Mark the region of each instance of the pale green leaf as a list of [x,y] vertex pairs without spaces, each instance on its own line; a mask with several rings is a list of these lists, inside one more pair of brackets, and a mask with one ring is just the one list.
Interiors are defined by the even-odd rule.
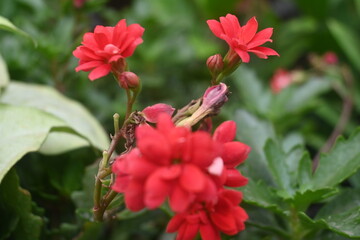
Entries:
[[264,115],[268,112],[271,101],[271,94],[268,87],[267,91],[255,73],[255,72],[246,67],[242,66],[239,70],[234,73],[234,82],[242,98],[242,102],[247,106],[247,108]]
[[4,87],[9,83],[10,79],[6,63],[5,62],[1,56],[0,54],[0,89]]
[[0,29],[1,29],[18,34],[32,40],[35,46],[37,45],[36,41],[28,34],[14,25],[14,24],[7,19],[1,16],[0,17]]
[[347,140],[344,140],[341,136],[337,141],[335,145],[329,153],[321,155],[319,165],[310,183],[311,189],[316,189],[327,188],[335,186],[343,181],[355,173],[360,167],[360,150],[359,146],[360,140],[360,129],[357,129],[353,135]]
[[29,152],[36,151],[39,149],[49,132],[54,127],[62,127],[66,126],[66,123],[60,119],[50,114],[35,108],[22,106],[12,106],[4,104],[0,104],[0,124],[1,128],[0,147],[0,182],[5,175],[14,164],[25,154]]
[[248,158],[243,166],[242,170],[244,170],[245,175],[252,178],[257,180],[261,179],[270,184],[272,184],[273,180],[268,169],[264,149],[265,144],[268,139],[275,139],[275,134],[274,129],[271,123],[267,121],[258,118],[245,110],[237,110],[234,118],[237,125],[237,139],[240,141],[245,143],[251,147],[251,151]]
[[327,23],[328,27],[330,31],[333,36],[345,53],[354,66],[356,67],[359,72],[360,70],[360,48],[359,44],[360,38],[358,34],[352,29],[348,26],[334,19],[330,19]]
[[[107,149],[109,142],[108,137],[104,130],[98,122],[81,104],[66,97],[61,94],[54,89],[50,87],[40,85],[23,83],[12,81],[7,87],[0,99],[0,102],[2,102],[14,105],[28,106],[40,109],[57,117],[62,120],[70,127],[83,137],[85,137],[92,145],[100,150]],[[40,149],[44,153],[59,153],[73,149],[76,147],[85,146],[85,142],[81,140],[78,136],[66,134],[61,134],[61,139],[56,140],[55,142],[53,132],[49,137],[49,141]],[[57,144],[61,141],[64,142],[56,150]],[[58,132],[54,134],[59,136]],[[67,145],[64,141],[68,141]]]

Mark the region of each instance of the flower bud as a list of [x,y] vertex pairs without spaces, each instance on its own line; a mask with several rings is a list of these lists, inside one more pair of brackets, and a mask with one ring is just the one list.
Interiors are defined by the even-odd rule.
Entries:
[[139,78],[135,73],[131,72],[122,72],[118,78],[119,83],[122,88],[127,89],[134,89],[138,87],[140,82],[139,83]]
[[203,101],[201,107],[207,108],[211,108],[215,110],[216,110],[222,106],[228,99],[227,94],[228,96],[228,87],[223,83],[219,83],[221,84],[215,86],[209,87],[206,91],[203,96]]
[[154,105],[146,107],[142,112],[144,115],[144,117],[148,122],[155,123],[157,122],[159,115],[164,113],[170,116],[172,116],[172,115],[175,110],[171,105],[163,104],[164,103],[159,103]]
[[211,56],[208,58],[206,63],[208,68],[210,72],[213,76],[217,76],[218,74],[222,72],[224,64],[222,56],[220,54],[216,54],[216,55]]
[[215,115],[219,113],[220,109],[223,105],[228,99],[228,93],[229,93],[227,85],[223,83],[218,84],[220,85],[213,86],[208,88],[204,94],[202,98],[202,101],[200,107],[189,117],[182,120],[175,125],[180,126],[187,126],[191,127],[197,123],[201,120],[209,116]]

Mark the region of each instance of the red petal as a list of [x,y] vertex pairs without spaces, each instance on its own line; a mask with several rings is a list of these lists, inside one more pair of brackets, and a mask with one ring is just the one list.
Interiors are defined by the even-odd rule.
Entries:
[[111,70],[111,65],[109,64],[104,64],[97,67],[93,70],[90,72],[89,76],[88,76],[91,81],[93,81],[97,79],[107,75]]
[[219,149],[208,133],[204,132],[195,132],[190,135],[185,148],[183,156],[183,160],[186,162],[190,162],[202,168],[207,168],[219,154]]
[[180,178],[180,185],[186,190],[190,192],[199,192],[203,191],[205,186],[206,180],[206,176],[197,166],[190,164],[185,164],[181,175]]
[[225,33],[228,37],[233,38],[237,37],[237,33],[236,33],[232,23],[227,17],[220,17],[220,22],[223,29]]
[[199,230],[199,223],[193,224],[186,224],[184,223],[179,230],[179,233],[176,239],[177,240],[191,240],[195,238]]
[[75,68],[76,72],[81,71],[89,71],[99,66],[105,64],[101,61],[89,61],[91,62],[87,62],[83,64],[82,64]]
[[223,145],[223,151],[221,156],[223,160],[225,165],[227,168],[231,168],[235,167],[245,161],[251,149],[249,146],[243,143],[233,141],[235,142],[228,142],[224,144]]
[[241,29],[241,27],[238,19],[235,15],[229,14],[227,14],[226,17],[231,23],[234,30],[236,34],[239,34]]
[[219,38],[223,38],[220,36],[223,34],[225,34],[223,28],[222,28],[220,23],[218,21],[214,20],[208,20],[207,23],[210,29],[213,33],[213,34]]
[[138,211],[144,208],[145,207],[143,199],[144,199],[144,195],[143,188],[144,184],[142,182],[134,181],[130,181],[130,182],[126,190],[124,195],[125,197],[125,201],[127,208],[128,208],[133,211]]
[[184,223],[186,214],[182,213],[178,214],[176,214],[176,215],[172,217],[167,226],[166,231],[168,233],[176,232],[181,226]]
[[230,202],[235,206],[239,205],[242,199],[242,193],[239,191],[234,190],[230,189],[224,189],[221,193],[221,197],[226,199]]
[[226,180],[224,184],[225,185],[231,187],[240,187],[245,185],[248,183],[248,179],[241,174],[238,170],[234,169],[227,169],[226,172]]
[[233,121],[226,121],[217,127],[213,135],[213,139],[221,143],[225,143],[234,140],[236,133],[236,123]]
[[145,125],[140,125],[136,130],[137,145],[144,157],[156,164],[161,165],[168,165],[170,162],[171,150],[169,145],[165,137],[158,131],[149,126]]
[[258,53],[258,54],[271,55],[279,56],[279,54],[274,50],[270,48],[264,47],[256,47],[251,49],[250,48],[249,52],[254,52],[255,54]]
[[179,185],[177,185],[172,191],[170,197],[169,202],[171,209],[175,212],[184,212],[189,206],[191,202],[195,199],[195,195],[191,193],[187,192]]
[[216,212],[211,214],[211,216],[210,216],[212,221],[215,225],[218,228],[223,232],[227,234],[232,235],[237,233],[237,228],[235,220],[231,214],[231,210],[230,212]]
[[241,58],[242,62],[247,63],[250,61],[250,55],[245,51],[241,49],[237,48],[235,49],[234,49],[239,56]]
[[262,45],[263,44],[266,42],[271,42],[273,41],[269,38],[271,37],[273,32],[273,28],[266,28],[256,34],[252,40],[247,44],[248,48],[251,48]]
[[221,240],[221,237],[219,231],[211,224],[203,224],[201,225],[200,226],[200,232],[202,239],[211,240]]
[[245,44],[252,40],[255,35],[258,28],[258,23],[255,17],[252,17],[242,28],[242,34],[241,32],[242,39]]
[[171,105],[163,104],[164,103],[159,103],[145,108],[142,112],[145,116],[146,121],[153,123],[156,123],[158,119],[158,117],[162,114],[166,114],[170,116],[172,116],[172,115],[175,110]]
[[162,175],[161,168],[155,172],[146,180],[145,187],[145,205],[150,209],[154,209],[158,207],[164,202],[166,198],[169,194],[171,188],[171,184],[167,181],[163,180]]

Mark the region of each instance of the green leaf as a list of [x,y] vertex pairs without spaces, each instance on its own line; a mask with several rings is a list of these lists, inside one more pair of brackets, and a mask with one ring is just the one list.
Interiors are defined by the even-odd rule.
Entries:
[[339,137],[334,146],[329,153],[321,155],[319,165],[310,183],[311,189],[316,189],[327,188],[335,186],[343,181],[355,173],[360,167],[360,150],[359,146],[360,140],[360,128],[355,131],[355,133],[347,140],[345,140],[341,137]]
[[301,85],[293,85],[285,89],[278,94],[274,96],[270,111],[271,117],[275,119],[280,119],[280,118],[290,114],[294,114],[298,113],[311,106],[315,97],[329,90],[330,88],[330,81],[325,78],[310,78],[307,82]]
[[248,110],[249,108],[257,113],[265,115],[268,111],[271,100],[271,94],[269,89],[265,90],[264,86],[261,83],[254,71],[246,67],[242,66],[239,70],[234,73],[234,80],[235,84],[238,90],[241,95],[242,99]]
[[33,41],[33,42],[36,47],[37,43],[36,42],[30,35],[18,28],[12,23],[7,19],[1,16],[0,17],[0,29],[1,29],[18,34],[27,38]]
[[267,166],[267,163],[264,151],[265,142],[269,139],[275,139],[274,129],[270,122],[260,119],[245,110],[237,110],[234,118],[237,125],[237,139],[245,143],[251,147],[251,151],[248,158],[245,162],[242,169],[245,174],[244,175],[251,178],[255,180],[261,179],[270,184],[272,184],[273,180]]
[[291,182],[289,170],[286,161],[286,156],[285,154],[280,148],[273,140],[269,139],[266,144],[264,150],[265,150],[266,158],[268,162],[268,166],[272,174],[273,178],[277,185],[281,190],[285,190],[282,192],[286,195],[283,196],[289,199],[294,192],[294,190],[291,186]]
[[282,213],[285,211],[284,202],[276,193],[275,190],[260,180],[255,182],[254,180],[250,179],[247,185],[243,187],[240,188],[244,195],[244,200],[248,203],[264,208],[273,210],[277,212]]
[[360,48],[359,44],[360,40],[359,36],[350,28],[347,25],[340,22],[334,19],[330,19],[327,23],[328,27],[330,31],[333,36],[345,53],[354,66],[356,67],[359,72],[360,70]]
[[12,166],[26,153],[38,150],[48,134],[53,127],[61,127],[67,125],[62,120],[50,114],[31,107],[15,106],[11,106],[3,104],[0,104],[0,125],[2,129],[0,141],[0,182]]
[[[95,118],[79,103],[67,98],[52,88],[45,86],[15,82],[11,82],[6,89],[0,100],[2,102],[14,105],[28,106],[40,109],[57,117],[62,120],[70,127],[82,136],[86,138],[92,145],[100,150],[104,150],[108,147],[109,143],[108,137],[104,130]],[[77,136],[70,134],[54,132],[48,138],[48,142],[44,143],[44,147],[41,148],[41,152],[47,154],[57,154],[71,150],[77,147],[87,146],[88,145]]]
[[360,230],[359,226],[360,222],[360,190],[349,189],[342,192],[335,198],[330,202],[328,203],[320,210],[315,219],[323,221],[327,224],[329,229],[342,235],[354,238],[354,237],[359,238],[360,236]]
[[[6,63],[5,62],[1,56],[0,54],[0,90],[4,87],[9,83],[10,79]],[[1,90],[0,93],[1,95]]]
[[[39,239],[41,232],[41,228],[43,224],[43,220],[38,216],[31,213],[32,205],[30,193],[19,186],[19,180],[14,169],[7,173],[2,182],[0,186],[0,210],[1,214],[0,223],[0,239],[15,239],[30,240]],[[6,218],[11,215],[14,218]],[[5,228],[2,226],[7,226],[10,228]]]
[[311,205],[309,204],[317,203],[337,193],[339,191],[335,188],[323,188],[325,189],[313,190],[297,191],[294,196],[292,200],[291,200],[298,210],[304,211]]

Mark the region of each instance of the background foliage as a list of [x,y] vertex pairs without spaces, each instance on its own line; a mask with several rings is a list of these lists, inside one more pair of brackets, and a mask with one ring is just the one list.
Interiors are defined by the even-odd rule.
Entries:
[[[200,96],[209,84],[210,77],[205,64],[207,56],[226,52],[226,45],[212,35],[206,24],[206,19],[215,19],[228,13],[236,14],[243,23],[255,14],[261,28],[274,27],[273,47],[282,57],[263,60],[252,57],[251,63],[242,65],[226,82],[231,86],[232,96],[215,120],[234,119],[238,125],[237,139],[251,146],[252,152],[241,170],[250,180],[248,185],[240,190],[244,193],[244,207],[250,215],[246,231],[226,239],[345,239],[360,238],[360,134],[359,130],[360,96],[359,80],[360,72],[360,0],[320,0],[230,0],[226,1],[206,0],[135,0],[121,1],[89,0],[80,8],[76,8],[70,0],[53,1],[37,0],[1,0],[0,6],[0,105],[0,239],[173,239],[173,235],[165,234],[164,230],[169,217],[160,211],[134,213],[114,207],[114,221],[99,223],[91,222],[93,181],[101,151],[108,146],[108,133],[112,132],[112,116],[114,112],[124,113],[125,96],[110,77],[90,83],[86,73],[74,73],[77,62],[71,53],[80,42],[83,33],[90,31],[98,24],[114,26],[119,19],[126,18],[129,23],[138,23],[145,27],[144,42],[129,60],[130,69],[143,79],[143,91],[135,108],[140,110],[149,105],[159,102],[170,104],[177,108]],[[271,77],[278,68],[298,71],[302,80],[277,94],[272,93],[269,85]],[[333,130],[342,135],[329,152],[321,155],[318,169],[312,174],[312,159],[320,157],[319,152],[329,140]],[[340,61],[335,65],[326,65],[321,57],[327,51],[335,51]]]

